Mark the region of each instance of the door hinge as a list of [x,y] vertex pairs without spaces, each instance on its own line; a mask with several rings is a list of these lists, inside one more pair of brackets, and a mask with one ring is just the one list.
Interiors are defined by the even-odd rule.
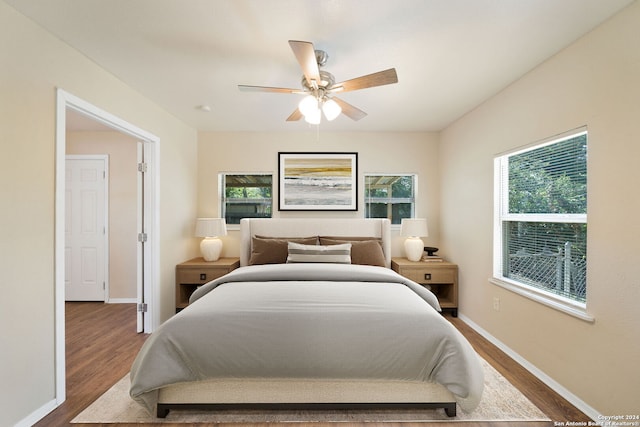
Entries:
[[146,173],[148,169],[147,163],[141,162],[143,163],[138,163],[138,171],[142,173]]
[[138,233],[138,242],[142,242],[143,243],[147,241],[148,237],[147,233],[143,233],[145,232],[141,233]]
[[137,312],[147,313],[147,303],[140,303],[138,304],[137,305]]

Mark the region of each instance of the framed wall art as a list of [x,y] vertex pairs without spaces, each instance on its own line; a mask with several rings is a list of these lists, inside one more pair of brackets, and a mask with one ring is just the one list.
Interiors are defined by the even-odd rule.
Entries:
[[325,153],[311,152],[307,153],[279,152],[279,210],[300,211],[304,210],[321,211],[356,211],[358,198],[357,191],[357,153]]

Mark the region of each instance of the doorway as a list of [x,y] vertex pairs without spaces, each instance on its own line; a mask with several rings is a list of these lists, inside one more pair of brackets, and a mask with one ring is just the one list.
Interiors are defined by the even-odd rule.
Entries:
[[139,215],[139,231],[138,246],[137,266],[138,288],[136,301],[138,305],[138,332],[150,333],[159,322],[156,298],[157,271],[159,252],[159,247],[157,214],[158,210],[157,183],[157,153],[159,149],[159,139],[155,136],[63,90],[57,89],[56,126],[55,251],[55,304],[56,404],[60,405],[66,399],[65,337],[65,194],[66,132],[66,117],[69,110],[114,130],[138,139],[138,153],[140,165],[139,187],[143,189],[138,205]]

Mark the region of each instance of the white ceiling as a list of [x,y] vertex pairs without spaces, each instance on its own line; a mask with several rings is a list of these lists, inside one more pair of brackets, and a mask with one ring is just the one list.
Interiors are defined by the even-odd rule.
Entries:
[[[299,88],[302,73],[288,44],[289,39],[309,41],[330,55],[325,68],[341,81],[393,67],[398,71],[398,84],[345,93],[340,98],[369,113],[357,123],[342,115],[333,122],[323,121],[320,129],[330,131],[430,131],[442,129],[592,29],[633,0],[207,0],[3,0],[21,12],[141,93],[193,127],[206,131],[280,131],[309,129],[305,122],[284,122],[300,100],[300,95],[240,92],[236,85],[241,84]],[[212,108],[209,113],[196,109],[201,104]]]

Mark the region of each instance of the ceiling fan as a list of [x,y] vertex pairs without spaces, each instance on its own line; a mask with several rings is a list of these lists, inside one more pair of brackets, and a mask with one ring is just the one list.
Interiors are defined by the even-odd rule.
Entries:
[[237,85],[241,91],[250,91],[297,94],[308,95],[299,103],[299,107],[285,120],[290,121],[297,121],[304,117],[307,122],[313,124],[320,124],[322,112],[329,121],[333,120],[341,113],[354,120],[359,120],[366,116],[365,112],[335,96],[335,93],[351,91],[390,84],[398,82],[395,68],[385,70],[338,83],[336,83],[333,75],[327,71],[319,69],[326,64],[328,57],[327,53],[321,50],[316,50],[311,42],[290,40],[289,44],[303,72],[301,89],[243,85]]

